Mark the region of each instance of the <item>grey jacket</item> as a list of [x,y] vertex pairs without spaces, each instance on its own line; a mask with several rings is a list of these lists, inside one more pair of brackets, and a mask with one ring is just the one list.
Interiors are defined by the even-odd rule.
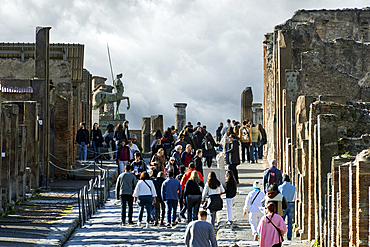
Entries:
[[185,243],[187,247],[196,247],[200,246],[205,247],[217,247],[217,241],[215,235],[213,226],[209,223],[205,221],[199,220],[195,221],[192,221],[188,226],[186,230],[185,237]]
[[125,172],[121,174],[120,174],[117,180],[116,185],[116,198],[119,198],[120,195],[132,195],[137,183],[137,181],[136,176],[129,172]]

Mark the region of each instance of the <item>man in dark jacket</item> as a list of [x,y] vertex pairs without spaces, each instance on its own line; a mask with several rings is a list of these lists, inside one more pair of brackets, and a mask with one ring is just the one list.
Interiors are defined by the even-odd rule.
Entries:
[[239,143],[236,139],[236,138],[235,134],[231,134],[229,137],[230,145],[228,150],[226,150],[226,153],[228,153],[229,163],[229,170],[233,171],[237,184],[238,182],[239,184],[237,167],[240,163],[239,147]]
[[87,148],[89,145],[89,132],[86,128],[86,126],[85,122],[81,122],[80,124],[80,128],[77,132],[76,139],[76,144],[80,145],[79,146],[79,157],[82,162],[82,160],[86,161],[87,157]]
[[223,124],[224,123],[220,122],[219,126],[216,131],[216,141],[219,142],[221,141],[222,135],[221,133],[223,128]]
[[203,154],[202,149],[198,149],[196,152],[196,154],[193,160],[193,162],[195,165],[195,169],[202,174],[203,177],[203,169],[202,156]]
[[127,163],[124,170],[125,172],[120,174],[117,180],[116,187],[116,199],[121,201],[121,225],[125,225],[126,215],[126,201],[127,203],[129,208],[128,213],[129,220],[128,224],[134,224],[132,220],[133,210],[133,199],[132,195],[134,190],[136,186],[137,180],[135,176],[130,172],[131,170],[131,166]]
[[270,185],[275,184],[279,187],[282,183],[282,175],[281,171],[277,168],[277,162],[274,158],[271,162],[271,167],[265,171],[263,179],[264,192],[266,193]]
[[[171,171],[168,172],[168,178],[163,182],[161,191],[162,201],[166,201],[167,207],[167,227],[171,227],[177,224],[175,222],[176,220],[176,216],[178,201],[181,197],[182,193],[182,189],[179,181],[175,179],[174,178],[174,173]],[[171,216],[172,213],[172,218]]]
[[202,132],[202,128],[200,127],[199,126],[195,132],[194,132],[192,137],[194,142],[196,146],[196,149],[201,149],[202,147],[202,141],[204,137],[204,134]]

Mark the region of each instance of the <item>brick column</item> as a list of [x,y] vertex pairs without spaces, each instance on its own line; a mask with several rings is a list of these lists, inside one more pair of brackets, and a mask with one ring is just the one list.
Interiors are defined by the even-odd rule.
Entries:
[[356,177],[356,226],[357,230],[356,241],[356,246],[368,246],[369,222],[369,196],[368,192],[369,192],[368,188],[370,185],[370,148],[359,153],[356,158],[356,164],[357,168]]
[[301,230],[300,231],[300,235],[301,239],[308,239],[308,220],[310,216],[309,215],[309,191],[308,187],[309,175],[309,164],[308,159],[309,155],[308,151],[309,145],[308,147],[309,141],[304,139],[301,143],[302,153],[302,175],[303,179],[302,186],[302,196],[303,200],[302,203],[303,203],[302,208],[302,225],[300,226]]
[[356,237],[357,233],[356,222],[356,205],[357,207],[356,200],[356,174],[357,168],[355,164],[356,163],[351,163],[350,167],[349,168],[349,223],[350,221],[349,228],[349,246],[353,246],[352,247],[356,246]]
[[338,246],[342,246],[344,247],[349,246],[349,192],[349,164],[344,164],[339,167],[339,194],[341,199],[340,200],[340,208],[338,208],[340,216],[340,229],[338,229],[340,238],[338,242]]
[[314,153],[314,148],[316,140],[314,133],[317,133],[313,130],[315,130],[315,125],[313,119],[314,112],[312,108],[312,106],[310,106],[310,113],[309,132],[308,141],[309,139],[308,152],[308,206],[308,239],[311,240],[315,238],[315,200],[314,196],[315,192],[314,167],[315,160]]

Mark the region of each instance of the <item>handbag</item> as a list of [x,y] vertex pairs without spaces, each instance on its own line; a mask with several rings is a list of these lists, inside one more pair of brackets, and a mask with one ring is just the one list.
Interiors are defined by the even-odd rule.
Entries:
[[[280,230],[272,221],[269,217],[266,216],[266,217],[270,222],[276,229],[278,231],[279,235],[280,236],[282,241],[279,243],[282,243],[284,240]],[[279,240],[280,241],[280,237]]]
[[210,198],[210,202],[207,208],[211,211],[218,211],[222,210],[223,206],[223,202],[221,197],[220,194],[213,194],[215,195],[210,195],[209,198]]

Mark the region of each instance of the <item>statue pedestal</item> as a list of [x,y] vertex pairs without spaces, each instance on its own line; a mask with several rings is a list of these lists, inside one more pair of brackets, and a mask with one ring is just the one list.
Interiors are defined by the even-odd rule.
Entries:
[[108,124],[112,124],[115,128],[120,122],[123,126],[123,122],[125,121],[125,114],[120,114],[115,118],[110,115],[106,116],[102,115],[99,117],[99,127],[101,130],[105,130],[107,128]]

